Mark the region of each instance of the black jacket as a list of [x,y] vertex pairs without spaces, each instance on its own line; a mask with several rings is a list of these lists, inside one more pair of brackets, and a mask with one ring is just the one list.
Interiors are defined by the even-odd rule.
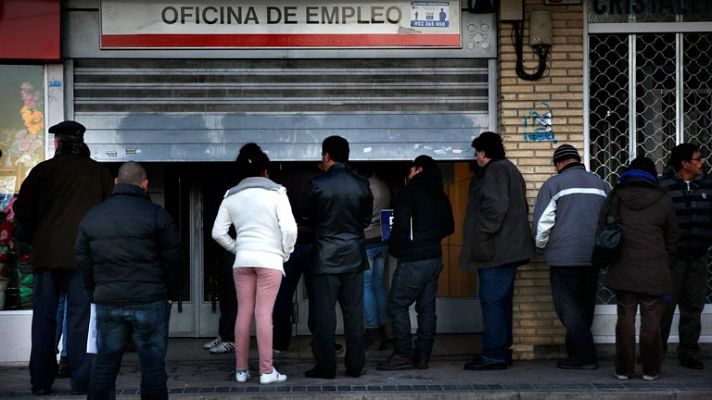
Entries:
[[681,235],[678,245],[678,253],[680,257],[685,259],[702,257],[706,255],[709,248],[712,244],[712,180],[709,176],[701,175],[689,182],[685,182],[675,171],[670,168],[665,171],[659,184],[668,189],[668,195],[673,201]]
[[[400,191],[395,201],[394,212],[394,220],[389,245],[389,252],[400,261],[414,261],[438,258],[442,256],[441,239],[453,233],[454,225],[451,206],[448,198],[443,190],[442,177],[438,170],[432,171],[424,171],[414,176],[410,183]],[[412,222],[412,239],[410,238],[411,232],[411,220]]]
[[19,241],[32,243],[33,264],[36,270],[54,270],[77,271],[74,254],[74,247],[77,237],[78,225],[89,209],[105,200],[111,194],[113,179],[108,169],[87,155],[65,154],[60,153],[51,159],[43,162],[34,167],[21,187],[19,195],[13,207],[20,232],[25,232],[24,237],[17,236]]
[[350,172],[344,163],[336,163],[327,172],[313,178],[308,182],[305,193],[302,216],[312,228],[315,242],[315,261],[306,273],[319,274],[332,274],[362,271],[369,268],[366,255],[364,229],[371,222],[373,197],[367,180]]
[[138,186],[127,184],[116,184],[111,198],[90,210],[80,224],[76,247],[76,259],[84,282],[84,286],[92,302],[100,304],[138,304],[167,299],[170,291],[177,290],[178,279],[181,261],[179,248],[180,242],[177,230],[167,212],[158,205],[151,203],[144,191]]

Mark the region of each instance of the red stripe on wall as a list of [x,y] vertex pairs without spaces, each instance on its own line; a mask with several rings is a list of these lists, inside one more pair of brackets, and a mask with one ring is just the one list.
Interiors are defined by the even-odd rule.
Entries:
[[286,34],[131,34],[127,35],[102,35],[102,48],[126,48],[159,47],[169,48],[184,47],[237,48],[278,47],[424,47],[460,47],[460,34],[454,34]]

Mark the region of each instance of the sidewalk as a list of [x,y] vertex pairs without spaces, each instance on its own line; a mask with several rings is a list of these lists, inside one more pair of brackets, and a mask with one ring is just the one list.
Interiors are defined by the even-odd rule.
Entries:
[[[168,360],[168,384],[171,398],[180,399],[324,399],[340,398],[357,399],[499,399],[623,399],[627,400],[688,399],[712,399],[712,360],[708,360],[708,370],[693,370],[681,368],[673,358],[664,361],[662,378],[653,382],[645,382],[638,376],[628,381],[619,381],[613,375],[613,365],[611,359],[603,359],[598,370],[588,371],[556,370],[553,361],[515,361],[513,367],[503,371],[471,372],[463,370],[461,366],[470,359],[469,351],[476,348],[479,338],[474,335],[440,335],[436,342],[435,355],[428,370],[413,370],[390,372],[375,370],[376,363],[389,355],[389,351],[368,351],[367,356],[367,372],[360,378],[345,377],[341,359],[335,380],[307,379],[302,374],[313,366],[309,346],[309,337],[298,338],[291,352],[275,357],[279,370],[290,377],[284,384],[261,385],[255,376],[247,384],[237,384],[234,380],[234,354],[212,355],[201,349],[202,339],[170,339]],[[42,398],[30,394],[28,367],[0,366],[0,399]],[[117,396],[122,399],[139,398],[140,375],[136,353],[126,353],[117,384]],[[69,380],[57,379],[51,399],[79,399],[84,397],[69,395]],[[251,365],[257,365],[255,347],[253,343]]]

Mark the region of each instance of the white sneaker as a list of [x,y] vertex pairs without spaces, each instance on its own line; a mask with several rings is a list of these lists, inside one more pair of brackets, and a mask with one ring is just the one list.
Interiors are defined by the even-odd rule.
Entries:
[[213,354],[219,354],[230,353],[235,351],[235,346],[233,342],[226,341],[222,341],[221,343],[209,349],[209,352]]
[[642,377],[643,380],[649,381],[653,381],[659,378],[661,376],[659,375],[645,375],[645,373]]
[[631,378],[627,375],[619,374],[615,374],[615,377],[620,380],[628,380]]
[[251,376],[248,368],[247,370],[241,371],[236,372],[235,377],[236,382],[241,383],[243,383],[250,379]]
[[202,347],[207,350],[211,349],[211,348],[216,346],[222,343],[223,342],[221,337],[219,336],[216,337],[216,338],[208,342],[204,343]]
[[260,383],[262,384],[279,383],[283,382],[287,380],[287,375],[282,374],[278,372],[274,367],[272,372],[268,374],[261,374],[260,379]]

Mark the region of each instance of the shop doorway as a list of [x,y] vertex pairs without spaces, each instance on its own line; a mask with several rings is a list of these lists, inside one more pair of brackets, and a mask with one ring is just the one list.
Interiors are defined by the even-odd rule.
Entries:
[[[225,294],[220,290],[221,268],[231,265],[231,260],[211,238],[211,231],[214,219],[225,191],[236,184],[232,163],[145,163],[149,174],[150,194],[153,201],[164,206],[171,215],[180,231],[184,254],[181,297],[174,299],[169,333],[173,337],[214,337],[217,333],[220,314],[220,302]],[[475,291],[476,285],[474,273],[456,269],[457,257],[462,244],[461,232],[471,173],[468,162],[441,163],[446,191],[450,199],[455,217],[455,233],[443,241],[443,259],[445,268],[441,275],[437,299],[438,333],[469,333],[481,331],[481,311]],[[293,304],[294,314],[293,332],[297,335],[308,335],[308,297],[302,280],[295,295]],[[402,186],[407,169],[407,162],[380,162],[375,164],[377,173],[388,183],[394,196]],[[274,162],[271,178],[278,182],[288,173],[296,170],[309,171],[315,170],[315,163],[295,162]],[[391,257],[387,269],[388,278],[396,268],[396,260]],[[411,319],[415,328],[415,312],[411,309]],[[336,331],[341,332],[340,321]],[[386,278],[387,287],[390,279]]]

